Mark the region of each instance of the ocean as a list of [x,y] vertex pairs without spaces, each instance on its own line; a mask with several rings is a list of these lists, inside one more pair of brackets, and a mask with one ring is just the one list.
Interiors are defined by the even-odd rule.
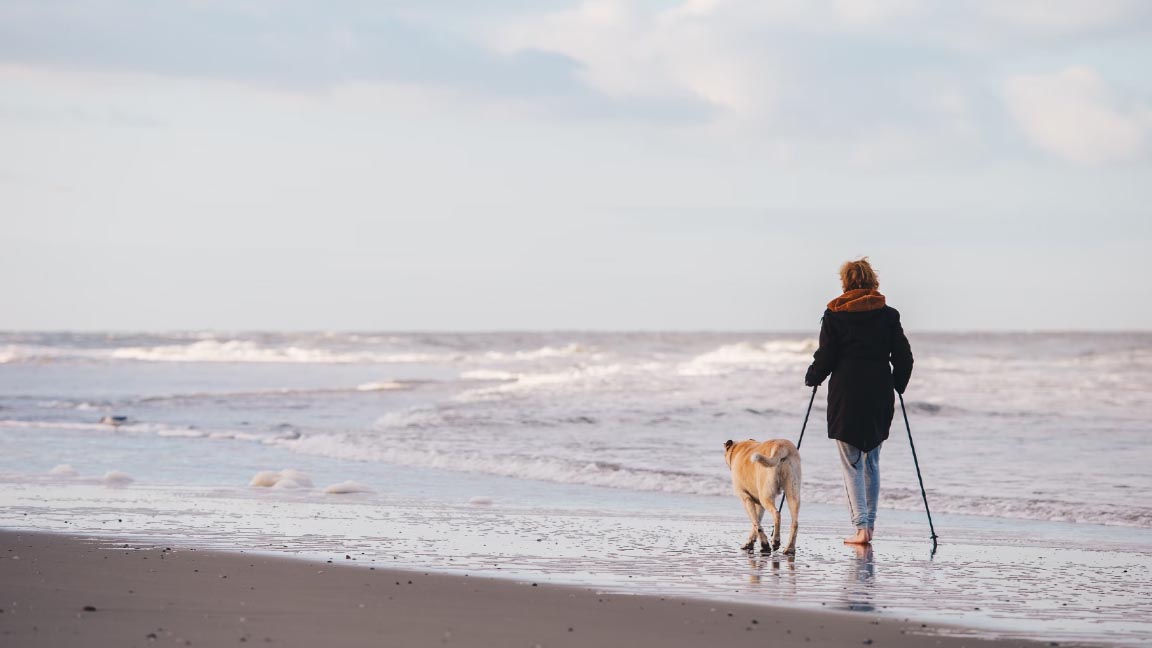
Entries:
[[[45,474],[59,463],[89,475],[118,469],[145,483],[245,484],[251,471],[269,465],[268,450],[385,466],[391,471],[412,467],[636,491],[722,496],[730,491],[721,446],[726,439],[798,438],[809,397],[802,377],[817,343],[812,336],[753,333],[493,333],[489,334],[255,333],[0,333],[0,433],[6,442],[0,472]],[[905,402],[934,511],[1152,528],[1152,474],[1145,463],[1152,451],[1152,333],[911,334],[916,364]],[[843,490],[833,445],[826,438],[824,390],[819,391],[802,447],[805,502],[840,504]],[[891,438],[882,451],[882,508],[913,510],[922,507],[898,405]],[[171,457],[174,439],[194,440],[195,457]],[[123,416],[120,426],[101,423],[102,418]]]
[[[941,548],[934,554],[900,407],[881,456],[882,494],[874,549],[854,550],[839,543],[851,531],[835,447],[826,437],[824,391],[819,389],[800,450],[804,475],[797,556],[746,554],[737,549],[749,532],[743,508],[733,496],[722,449],[725,439],[798,439],[811,393],[802,380],[816,344],[813,334],[644,332],[432,333],[98,333],[0,332],[0,527],[86,535],[145,546],[162,543],[586,585],[622,593],[652,593],[863,612],[958,624],[970,632],[1139,646],[1152,639],[1152,433],[1152,333],[910,333],[916,365],[904,400]],[[271,487],[249,486],[261,472],[300,471]]]

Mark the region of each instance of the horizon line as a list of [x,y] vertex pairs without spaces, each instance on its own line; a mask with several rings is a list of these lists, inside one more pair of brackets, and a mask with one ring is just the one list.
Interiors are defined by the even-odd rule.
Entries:
[[[37,333],[42,334],[158,334],[264,334],[269,333],[339,335],[346,334],[377,334],[410,335],[418,334],[477,335],[538,333],[561,334],[750,334],[806,335],[819,330],[818,326],[810,330],[786,329],[702,328],[533,328],[451,329],[429,328],[425,329],[321,328],[142,328],[138,329],[120,328],[88,328],[0,329],[0,335]],[[1152,329],[1120,328],[967,328],[963,329],[905,329],[912,334],[1152,334]]]

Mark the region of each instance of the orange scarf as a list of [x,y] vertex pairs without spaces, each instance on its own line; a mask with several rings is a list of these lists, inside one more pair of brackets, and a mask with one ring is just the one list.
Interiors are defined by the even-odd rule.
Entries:
[[854,289],[846,292],[828,303],[828,309],[834,312],[859,312],[877,310],[883,308],[886,304],[886,297],[874,289]]

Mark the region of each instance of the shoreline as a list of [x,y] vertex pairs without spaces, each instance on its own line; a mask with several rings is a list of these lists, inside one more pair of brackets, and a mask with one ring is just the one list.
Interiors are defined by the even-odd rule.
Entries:
[[[6,644],[32,647],[82,644],[95,647],[161,645],[209,646],[254,643],[271,646],[444,645],[493,646],[659,646],[663,648],[706,645],[843,646],[1051,646],[1050,641],[992,637],[985,631],[858,612],[824,611],[678,597],[607,592],[594,588],[496,578],[483,573],[460,575],[327,562],[241,551],[227,552],[71,535],[0,529],[0,639]],[[1099,644],[1059,642],[1061,646]]]
[[890,512],[875,550],[858,551],[842,544],[842,511],[811,505],[802,518],[801,546],[795,557],[751,555],[736,549],[747,527],[718,502],[646,495],[613,502],[612,510],[534,506],[557,493],[541,485],[529,500],[514,491],[482,506],[383,493],[333,497],[312,491],[238,488],[224,489],[122,487],[7,483],[0,491],[0,531],[33,536],[84,538],[94,546],[171,547],[196,555],[208,552],[325,564],[346,564],[466,578],[497,577],[507,582],[536,581],[541,586],[591,588],[605,593],[706,601],[713,607],[744,604],[803,612],[866,613],[881,623],[905,619],[969,636],[1043,640],[1068,645],[1140,646],[1152,632],[1148,604],[1141,594],[1152,568],[1149,532],[1063,524],[939,516],[938,527],[947,540],[932,557],[920,517]]

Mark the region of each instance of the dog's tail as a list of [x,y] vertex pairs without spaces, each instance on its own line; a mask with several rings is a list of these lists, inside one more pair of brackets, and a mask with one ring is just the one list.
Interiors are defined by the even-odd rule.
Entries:
[[767,467],[776,467],[782,461],[788,457],[788,450],[785,448],[778,447],[774,449],[775,454],[772,456],[766,456],[759,453],[753,453],[750,458],[751,462],[760,464]]

